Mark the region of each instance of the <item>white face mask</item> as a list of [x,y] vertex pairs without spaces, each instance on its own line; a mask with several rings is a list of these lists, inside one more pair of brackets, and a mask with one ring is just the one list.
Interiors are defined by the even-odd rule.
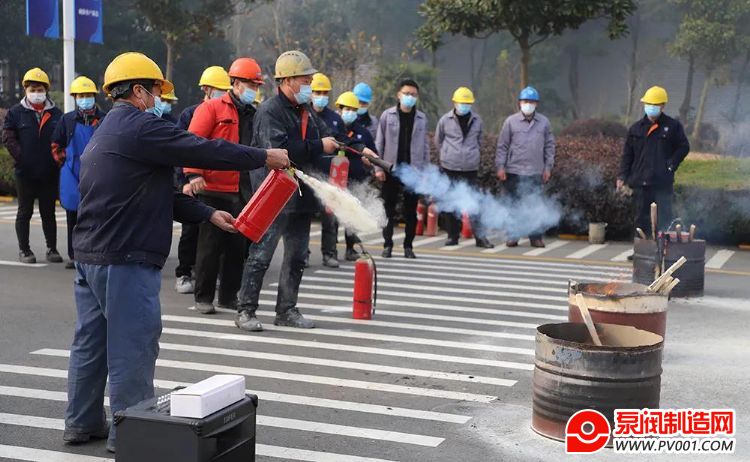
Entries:
[[41,104],[45,102],[46,100],[46,93],[44,92],[38,93],[40,92],[29,92],[26,96],[28,100],[31,104]]
[[524,115],[528,116],[533,114],[534,113],[536,108],[536,104],[532,103],[522,103],[520,106],[521,111]]

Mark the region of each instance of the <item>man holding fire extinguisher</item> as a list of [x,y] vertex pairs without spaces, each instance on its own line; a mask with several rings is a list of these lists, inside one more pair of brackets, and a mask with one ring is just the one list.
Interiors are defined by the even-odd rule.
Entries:
[[[251,245],[245,265],[239,297],[238,313],[235,320],[236,326],[245,331],[261,331],[263,327],[255,314],[259,304],[259,297],[264,277],[280,239],[284,238],[284,257],[280,273],[274,325],[313,329],[315,323],[303,317],[297,308],[298,293],[308,251],[311,220],[319,205],[311,190],[306,185],[300,185],[300,193],[294,195],[260,241]],[[254,121],[253,145],[262,148],[285,148],[297,168],[306,171],[319,164],[322,155],[335,153],[339,144],[331,135],[330,129],[311,107],[312,93],[312,77],[317,71],[304,53],[295,50],[285,52],[276,60],[275,77],[279,91],[260,105]],[[262,168],[251,172],[253,186],[257,188],[269,172]]]

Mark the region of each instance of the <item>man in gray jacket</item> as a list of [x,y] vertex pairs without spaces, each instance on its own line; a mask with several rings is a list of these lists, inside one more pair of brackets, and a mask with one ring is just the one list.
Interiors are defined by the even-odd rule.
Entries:
[[[414,80],[406,79],[400,83],[397,96],[399,103],[383,112],[380,118],[376,139],[376,147],[383,159],[395,165],[402,164],[409,164],[416,168],[421,168],[429,163],[429,143],[427,133],[427,119],[424,113],[415,108],[420,89]],[[416,211],[419,195],[405,190],[402,183],[394,176],[386,176],[382,170],[376,169],[376,178],[383,182],[382,195],[388,221],[383,231],[384,244],[383,257],[388,258],[392,257],[393,237],[397,202],[403,198],[403,214],[406,224],[404,247],[404,258],[416,258],[412,246],[416,231]]]
[[[542,184],[548,182],[554,162],[555,148],[554,139],[549,121],[546,117],[536,112],[539,96],[537,90],[530,86],[523,89],[519,96],[520,112],[513,114],[504,121],[497,143],[496,159],[497,177],[504,185],[505,190],[514,198],[529,194],[541,194]],[[532,247],[545,247],[542,237],[543,230],[535,230],[529,237]],[[508,235],[506,245],[510,247],[516,247],[520,236]]]
[[[463,181],[473,186],[477,186],[480,161],[480,146],[483,127],[482,119],[471,108],[475,100],[472,91],[466,87],[458,87],[453,95],[454,108],[442,116],[438,123],[434,137],[434,141],[440,152],[440,168],[454,182]],[[458,210],[448,213],[448,239],[445,245],[450,246],[458,245],[462,222],[459,213],[462,211]],[[479,222],[475,217],[471,217],[471,224],[475,237],[477,247],[484,248],[490,248],[494,247],[484,235]]]

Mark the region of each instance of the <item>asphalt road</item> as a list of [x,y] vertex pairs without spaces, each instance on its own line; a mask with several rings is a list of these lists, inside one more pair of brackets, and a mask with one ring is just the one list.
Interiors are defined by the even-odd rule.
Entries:
[[[321,268],[317,245],[313,243],[313,265],[305,274],[300,300],[301,311],[316,321],[318,328],[306,331],[272,327],[272,315],[278,269],[278,257],[267,275],[260,318],[269,329],[259,334],[245,334],[234,328],[232,313],[203,316],[190,309],[193,296],[176,294],[173,288],[175,259],[171,257],[163,272],[162,301],[164,332],[156,377],[160,386],[195,382],[218,373],[245,374],[248,388],[259,395],[257,442],[258,460],[361,461],[525,461],[569,459],[561,443],[542,438],[530,430],[534,333],[537,325],[566,319],[566,280],[627,278],[629,267],[618,259],[627,243],[589,251],[585,243],[573,242],[534,256],[527,247],[483,254],[469,245],[455,250],[440,250],[441,239],[417,247],[419,260],[378,260],[381,280],[378,312],[373,322],[351,320],[352,265],[335,270]],[[11,220],[0,221],[0,460],[77,461],[112,460],[101,442],[77,447],[62,445],[62,420],[65,403],[67,357],[75,321],[70,271],[59,265],[15,266],[16,243]],[[750,283],[750,257],[745,253],[730,256],[723,269],[707,274],[705,298],[671,302],[663,364],[661,406],[667,408],[735,408],[738,416],[737,453],[732,456],[619,456],[606,452],[582,460],[750,460],[750,405],[746,397]],[[31,232],[36,255],[43,256],[41,232],[37,224]],[[60,228],[60,250],[64,251],[64,228]],[[370,240],[373,250],[379,245],[375,236]]]

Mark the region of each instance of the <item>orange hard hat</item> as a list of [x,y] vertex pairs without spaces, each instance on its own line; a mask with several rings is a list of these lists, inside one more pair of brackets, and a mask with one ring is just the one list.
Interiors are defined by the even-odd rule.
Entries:
[[254,83],[263,84],[264,82],[261,69],[258,63],[252,58],[243,57],[235,60],[232,64],[228,72],[230,78],[237,78],[254,82]]

